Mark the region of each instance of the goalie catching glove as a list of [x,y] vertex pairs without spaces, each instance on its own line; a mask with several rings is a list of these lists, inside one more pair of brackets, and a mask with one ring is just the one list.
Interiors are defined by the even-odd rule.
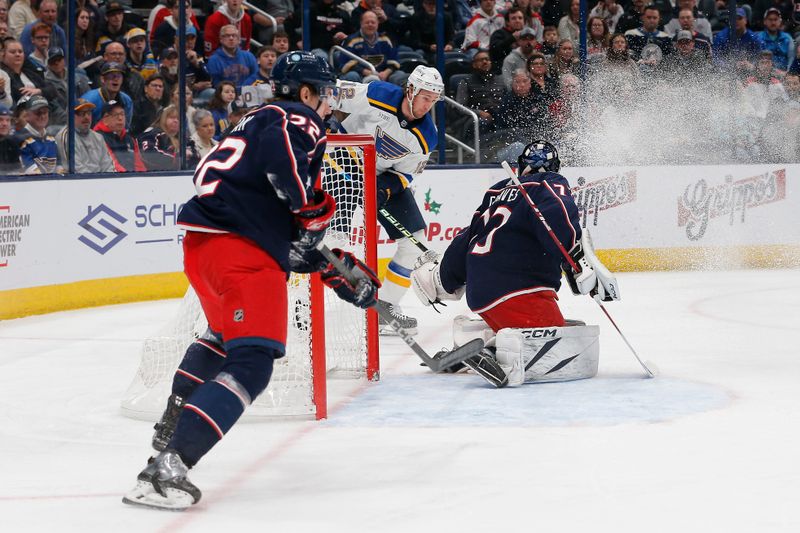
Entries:
[[575,272],[569,264],[562,265],[567,281],[573,293],[588,295],[599,301],[612,301],[621,299],[616,278],[600,261],[595,255],[591,239],[588,230],[584,230],[581,240],[568,252],[576,265],[580,268],[580,272]]
[[335,291],[339,298],[363,309],[370,307],[377,302],[377,293],[381,283],[376,275],[370,268],[351,253],[335,248],[331,250],[341,261],[354,279],[355,285],[348,280],[335,266],[329,263],[320,272],[323,283]]
[[442,285],[440,270],[440,264],[438,255],[433,250],[428,250],[418,258],[414,266],[411,276],[412,286],[416,295],[425,306],[439,303],[443,300],[459,300],[463,295],[465,290],[464,286],[458,288],[452,293],[448,292]]
[[295,230],[289,252],[289,262],[291,270],[298,273],[308,273],[320,271],[325,265],[324,259],[317,250],[317,246],[322,240],[335,212],[336,204],[332,196],[322,190],[316,189],[312,200],[295,213]]

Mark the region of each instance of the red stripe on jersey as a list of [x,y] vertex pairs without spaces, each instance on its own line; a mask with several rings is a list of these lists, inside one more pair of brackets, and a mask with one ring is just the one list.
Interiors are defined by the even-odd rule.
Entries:
[[282,115],[283,132],[287,150],[290,159],[292,163],[292,173],[297,183],[301,196],[301,206],[308,203],[305,187],[303,181],[300,177],[298,171],[297,161],[294,155],[288,129],[288,119],[286,111],[279,107],[270,105],[265,107],[277,111]]
[[176,369],[176,373],[185,377],[191,380],[201,384],[205,381],[201,379],[200,378],[189,373],[181,369]]
[[248,399],[244,397],[238,392],[234,389],[226,384],[225,382],[221,381],[215,380],[216,383],[220,385],[234,395],[240,402],[245,409],[249,404]]
[[195,406],[191,404],[186,404],[185,408],[195,413],[208,423],[217,434],[220,440],[223,438],[224,434],[219,427],[215,421],[206,413],[202,410]]
[[566,220],[567,225],[570,229],[572,233],[571,245],[567,248],[567,252],[575,245],[576,241],[577,232],[571,221],[568,213],[566,207],[561,199],[561,197],[555,192],[547,181],[544,181],[543,183],[551,194],[556,198],[560,205],[563,213]]
[[545,291],[556,292],[552,287],[534,287],[515,291],[506,294],[496,299],[487,305],[479,309],[473,309],[472,311],[479,314],[490,310],[496,306],[513,298],[527,294],[530,294]]

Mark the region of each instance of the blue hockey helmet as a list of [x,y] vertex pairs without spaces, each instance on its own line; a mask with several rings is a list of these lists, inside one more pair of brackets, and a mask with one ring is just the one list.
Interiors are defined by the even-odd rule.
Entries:
[[273,85],[273,93],[277,96],[292,98],[297,98],[301,84],[312,86],[320,96],[327,96],[335,85],[335,80],[332,69],[327,60],[308,51],[290,51],[279,56],[271,72],[271,77]]
[[558,172],[560,168],[560,160],[555,146],[549,142],[542,140],[535,140],[525,147],[518,159],[519,176],[532,172]]

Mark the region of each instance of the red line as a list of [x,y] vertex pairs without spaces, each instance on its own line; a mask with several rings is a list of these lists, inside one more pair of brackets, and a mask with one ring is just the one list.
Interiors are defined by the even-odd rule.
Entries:
[[11,206],[10,205],[8,206],[0,206],[0,210],[9,211]]

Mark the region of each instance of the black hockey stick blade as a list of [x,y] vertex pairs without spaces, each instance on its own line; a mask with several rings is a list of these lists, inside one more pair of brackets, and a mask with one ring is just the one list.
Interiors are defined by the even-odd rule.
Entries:
[[430,368],[435,372],[443,372],[453,366],[463,362],[480,353],[484,346],[484,341],[478,337],[461,346],[450,351],[441,352],[434,356],[434,360],[438,363],[438,369]]

